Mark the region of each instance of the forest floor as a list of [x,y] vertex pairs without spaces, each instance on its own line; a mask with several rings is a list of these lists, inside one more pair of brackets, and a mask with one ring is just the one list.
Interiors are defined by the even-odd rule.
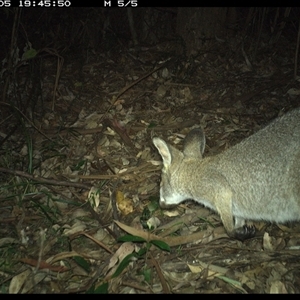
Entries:
[[[21,79],[36,76],[43,87],[37,97],[27,103],[28,108],[18,117],[12,112],[0,125],[1,141],[0,156],[0,292],[25,293],[300,293],[300,224],[277,224],[254,223],[259,233],[253,238],[242,242],[228,237],[217,214],[191,201],[187,201],[170,210],[159,208],[159,185],[162,165],[161,158],[152,143],[153,136],[158,136],[182,150],[182,140],[191,129],[199,126],[204,129],[207,141],[205,156],[216,155],[257,131],[274,118],[299,105],[300,85],[294,78],[294,48],[288,45],[274,54],[271,46],[257,53],[251,66],[239,51],[216,42],[195,57],[188,59],[182,56],[168,56],[175,44],[167,43],[153,47],[145,47],[135,51],[111,52],[104,55],[93,53],[87,58],[69,57],[61,66],[58,84],[55,88],[59,56],[45,57],[41,74],[37,75],[29,68],[20,69],[20,88],[26,96],[29,88]],[[16,123],[18,128],[9,136],[10,128]]]

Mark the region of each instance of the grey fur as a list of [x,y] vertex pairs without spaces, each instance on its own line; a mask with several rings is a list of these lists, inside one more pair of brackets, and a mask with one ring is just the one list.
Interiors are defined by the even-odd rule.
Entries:
[[300,107],[276,119],[267,126],[238,144],[215,156],[204,158],[202,157],[205,145],[205,138],[202,129],[194,129],[185,137],[183,153],[156,136],[152,142],[158,150],[163,160],[163,164],[160,194],[160,206],[165,207],[178,204],[187,199],[192,199],[218,212],[228,234],[233,237],[237,237],[237,232],[246,238],[249,233],[244,225],[244,220],[262,220],[280,223],[300,220]]

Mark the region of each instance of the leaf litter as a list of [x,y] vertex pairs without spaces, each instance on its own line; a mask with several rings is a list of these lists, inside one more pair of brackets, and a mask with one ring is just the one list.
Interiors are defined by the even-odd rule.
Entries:
[[[55,104],[55,113],[43,114],[39,129],[42,133],[31,130],[34,153],[32,161],[35,170],[31,174],[21,167],[30,151],[20,132],[7,141],[13,150],[2,155],[0,166],[1,182],[1,281],[3,286],[7,283],[7,293],[51,292],[56,293],[91,293],[98,290],[114,293],[293,293],[299,292],[299,260],[300,230],[299,225],[281,226],[266,224],[255,224],[261,233],[253,239],[243,242],[229,239],[217,215],[191,202],[184,203],[172,210],[161,210],[157,205],[151,210],[151,203],[158,203],[161,160],[151,143],[151,138],[156,135],[163,137],[178,147],[182,148],[182,138],[194,127],[201,126],[205,129],[207,140],[206,155],[214,155],[223,151],[259,129],[280,112],[296,105],[296,91],[289,89],[293,81],[282,81],[275,76],[262,79],[243,71],[243,66],[236,64],[229,73],[216,56],[212,63],[202,62],[207,74],[203,76],[201,69],[192,77],[174,81],[164,79],[168,71],[151,70],[152,64],[139,65],[127,60],[136,77],[129,79],[120,66],[112,61],[100,60],[86,65],[84,77],[91,79],[88,85],[83,82],[68,87],[68,80],[62,79],[58,88],[61,96]],[[64,78],[73,79],[72,66],[63,69]],[[117,241],[126,234],[141,238],[128,242]],[[83,97],[78,91],[83,86],[87,94]],[[50,84],[45,76],[45,87]],[[123,51],[124,60],[128,55]]]

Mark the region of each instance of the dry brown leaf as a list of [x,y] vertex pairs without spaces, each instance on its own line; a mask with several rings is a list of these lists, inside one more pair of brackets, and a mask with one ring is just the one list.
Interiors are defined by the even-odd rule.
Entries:
[[271,238],[268,232],[265,232],[263,238],[263,246],[264,250],[270,251],[274,251],[274,247],[273,242],[275,241],[272,241],[272,236]]
[[87,201],[89,202],[92,208],[93,208],[95,212],[99,212],[98,209],[100,202],[100,192],[99,188],[93,187],[92,187],[89,192]]
[[115,253],[111,258],[108,265],[107,269],[108,273],[107,272],[106,278],[110,278],[113,275],[117,268],[124,258],[135,251],[137,251],[136,245],[131,242],[125,242],[121,244],[121,245]]
[[81,221],[78,219],[76,219],[73,225],[70,228],[69,226],[64,229],[64,235],[68,236],[76,234],[76,233],[84,231],[86,229],[87,225],[86,223]]
[[278,280],[277,280],[273,282],[272,283],[270,289],[270,294],[288,294],[287,290],[283,282]]
[[13,277],[10,283],[9,288],[9,294],[14,294],[19,293],[21,289],[24,285],[25,281],[27,280],[29,276],[32,272],[33,271],[29,270],[30,269],[26,270]]
[[216,237],[215,239],[213,235],[211,235],[207,236],[207,232],[206,231],[194,233],[186,236],[167,237],[163,237],[152,234],[149,232],[142,231],[126,225],[118,221],[114,221],[120,228],[129,233],[132,235],[141,237],[147,241],[156,240],[164,241],[166,243],[170,246],[176,246],[180,245],[194,242],[198,241],[200,244],[202,241],[207,242],[224,237],[228,237],[227,234],[221,234]]
[[126,215],[133,212],[133,204],[131,200],[125,197],[123,193],[121,191],[117,191],[116,194],[116,200],[117,206],[120,211],[123,215]]

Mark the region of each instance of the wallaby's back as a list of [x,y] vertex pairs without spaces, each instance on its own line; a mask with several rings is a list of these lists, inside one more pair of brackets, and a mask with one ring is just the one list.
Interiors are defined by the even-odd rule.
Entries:
[[[200,129],[194,129],[185,137],[183,153],[169,145],[159,138],[154,138],[153,142],[163,159],[163,167],[160,194],[160,205],[165,206],[177,204],[186,199],[193,199],[218,212],[229,235],[238,237],[242,239],[253,235],[252,228],[243,225],[246,219],[271,221],[280,223],[300,220],[300,107],[276,119],[267,126],[251,136],[220,154],[202,159],[205,143],[204,135]],[[232,221],[235,217],[235,225]]]
[[300,220],[300,109],[296,109],[277,119],[267,126],[251,136],[220,154],[217,160],[212,160],[210,167],[214,168],[224,176],[235,193],[233,200],[233,212],[235,216],[255,220],[263,219],[268,221],[285,222],[293,220]]

